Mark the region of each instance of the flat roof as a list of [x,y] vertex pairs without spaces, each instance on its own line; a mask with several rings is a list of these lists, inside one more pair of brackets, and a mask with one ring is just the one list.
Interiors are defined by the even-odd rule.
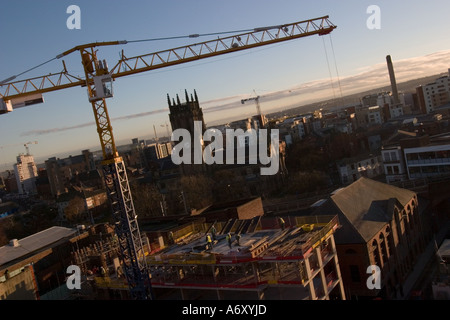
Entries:
[[46,247],[61,240],[61,239],[73,236],[77,233],[77,229],[66,228],[64,227],[54,226],[47,229],[34,234],[19,240],[18,241],[18,246],[14,246],[10,244],[0,247],[0,266],[30,254]]

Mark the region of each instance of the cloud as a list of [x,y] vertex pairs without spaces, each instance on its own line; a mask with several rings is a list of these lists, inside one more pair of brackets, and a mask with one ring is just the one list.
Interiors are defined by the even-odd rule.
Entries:
[[[86,123],[80,124],[72,126],[68,126],[64,127],[47,129],[35,130],[28,131],[21,134],[21,136],[28,136],[43,135],[52,133],[56,133],[66,131],[87,127],[91,126],[95,126],[95,122],[88,122]],[[169,108],[164,108],[166,109],[161,109],[140,113],[122,116],[112,118],[112,120],[126,120],[130,119],[143,117],[160,113],[168,112]]]
[[[386,61],[375,65],[358,69],[359,72],[350,76],[330,79],[321,79],[293,86],[287,90],[281,91],[271,96],[271,100],[275,99],[275,96],[282,97],[289,94],[296,95],[309,95],[313,93],[317,94],[327,92],[330,96],[333,86],[337,95],[341,89],[344,96],[350,94],[384,86],[389,85],[390,81]],[[394,69],[397,83],[403,82],[444,72],[450,67],[450,50],[433,53],[425,56],[393,61]]]
[[76,129],[85,127],[94,126],[95,126],[95,122],[87,122],[89,123],[85,123],[72,126],[68,126],[59,128],[43,129],[39,130],[33,130],[25,132],[22,133],[21,136],[29,136],[42,135],[54,133]]
[[170,110],[167,108],[163,108],[165,109],[160,109],[151,111],[134,114],[123,116],[112,118],[112,120],[125,120],[130,119],[143,117],[160,113],[168,112]]
[[[357,73],[353,75],[339,78],[327,79],[321,79],[295,85],[287,89],[265,94],[260,98],[260,103],[275,103],[279,100],[290,98],[297,98],[296,103],[309,103],[323,99],[332,98],[332,90],[334,87],[334,94],[339,95],[341,90],[344,96],[355,93],[385,86],[390,84],[386,61],[375,65],[357,69]],[[450,50],[436,52],[423,56],[400,60],[396,60],[393,56],[393,62],[397,83],[403,82],[444,72],[450,67]],[[248,98],[248,95],[242,94],[215,99],[201,102],[204,113],[211,113],[241,107],[241,99]],[[37,130],[33,130],[22,133],[21,136],[29,136],[49,134],[91,126],[95,126],[94,121],[77,125],[57,128]],[[160,113],[169,112],[167,108],[152,111],[122,116],[111,119],[114,120],[124,120],[143,117]]]

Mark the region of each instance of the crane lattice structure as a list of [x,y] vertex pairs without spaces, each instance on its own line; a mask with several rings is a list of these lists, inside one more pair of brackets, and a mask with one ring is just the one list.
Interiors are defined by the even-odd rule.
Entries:
[[[257,115],[261,116],[260,115],[262,114],[259,101],[260,97],[259,95],[256,95],[256,97],[247,98],[245,99],[241,99],[241,104],[245,104],[245,102],[250,101],[255,101],[256,105]],[[255,94],[256,94],[255,90],[253,90]]]
[[113,97],[112,82],[118,78],[216,56],[314,35],[327,35],[336,28],[325,16],[317,18],[293,23],[254,29],[253,31],[231,36],[132,57],[126,57],[123,51],[118,62],[110,70],[105,60],[98,59],[96,47],[124,45],[129,41],[96,42],[77,46],[54,57],[59,59],[79,51],[84,70],[84,78],[72,75],[68,72],[64,60],[61,72],[13,82],[15,75],[0,83],[0,113],[7,113],[16,108],[43,102],[42,94],[73,87],[87,87],[89,101],[92,107],[103,154],[102,168],[106,187],[115,220],[115,230],[119,241],[121,260],[132,298],[140,300],[153,298],[150,277],[146,262],[143,243],[139,228],[124,162],[117,150],[105,99]]

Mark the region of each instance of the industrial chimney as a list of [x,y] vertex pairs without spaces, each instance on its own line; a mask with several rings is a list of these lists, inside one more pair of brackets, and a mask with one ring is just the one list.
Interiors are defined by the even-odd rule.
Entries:
[[392,93],[394,101],[394,105],[396,105],[400,104],[398,92],[397,87],[394,70],[391,57],[389,54],[386,58],[387,62],[390,79],[392,91]]

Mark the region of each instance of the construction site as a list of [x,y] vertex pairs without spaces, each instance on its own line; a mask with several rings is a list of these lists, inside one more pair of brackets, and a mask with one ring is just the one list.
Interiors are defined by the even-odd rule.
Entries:
[[[125,163],[116,145],[106,100],[113,97],[113,82],[120,78],[200,60],[311,36],[324,36],[329,34],[337,27],[325,16],[317,18],[279,25],[242,30],[241,33],[156,52],[127,57],[123,49],[117,62],[111,69],[105,59],[101,59],[99,48],[122,46],[132,42],[151,41],[153,39],[106,41],[79,45],[63,52],[39,66],[56,59],[66,58],[73,53],[79,53],[85,76],[76,76],[69,73],[65,61],[62,60],[62,71],[17,81],[18,74],[0,82],[0,114],[7,114],[18,108],[45,102],[42,94],[77,87],[85,87],[94,116],[102,151],[101,172],[114,219],[114,236],[108,249],[96,245],[85,252],[77,250],[75,257],[78,266],[87,266],[97,251],[102,258],[107,249],[109,260],[102,259],[102,267],[108,266],[95,288],[105,287],[107,298],[127,298],[120,292],[125,290],[130,299],[147,300],[155,297],[180,298],[225,298],[232,293],[234,299],[248,291],[250,298],[288,297],[287,290],[292,298],[329,299],[330,295],[344,297],[332,234],[338,223],[332,219],[326,221],[288,222],[286,228],[264,219],[215,226],[219,231],[211,248],[205,249],[205,237],[212,225],[193,223],[190,230],[183,233],[182,240],[178,235],[171,238],[170,244],[162,244],[156,254],[141,233],[130,187]],[[242,236],[237,246],[234,241],[229,247],[224,239],[229,234]],[[113,268],[120,282],[109,278],[111,261],[120,267]],[[198,38],[200,34],[191,34],[186,38]],[[122,290],[113,290],[115,282]],[[340,294],[334,292],[333,287],[338,287]]]
[[[284,217],[284,224],[278,217],[263,217],[259,216],[251,219],[232,219],[222,222],[207,223],[200,221],[194,221],[167,233],[167,237],[160,248],[152,252],[146,251],[146,259],[151,278],[151,285],[155,300],[228,300],[232,299],[255,300],[324,300],[335,299],[344,300],[345,296],[333,234],[339,225],[337,216]],[[106,275],[88,277],[97,299],[129,299],[129,289],[125,278],[121,276],[118,261],[114,257],[114,243],[110,241],[108,245],[96,248],[97,256],[83,249],[76,252],[77,265],[86,266],[100,263],[105,265],[110,272]],[[211,236],[211,247],[207,242],[207,236]]]

